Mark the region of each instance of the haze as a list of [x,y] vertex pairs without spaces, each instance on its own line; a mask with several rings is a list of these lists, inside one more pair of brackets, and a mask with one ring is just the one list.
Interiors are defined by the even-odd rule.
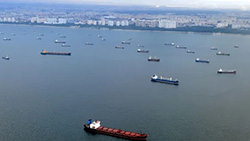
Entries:
[[[233,9],[250,10],[250,1],[248,0],[142,0],[94,0],[11,0],[8,2],[30,2],[35,3],[33,2],[53,3],[66,3],[75,4],[89,4],[108,5],[146,5],[160,7],[178,7],[197,8],[216,9]],[[0,0],[0,2],[7,2],[4,0]]]

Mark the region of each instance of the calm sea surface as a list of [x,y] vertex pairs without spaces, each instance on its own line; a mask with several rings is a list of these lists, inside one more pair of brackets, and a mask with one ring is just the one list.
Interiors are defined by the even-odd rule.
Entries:
[[[250,40],[250,36],[213,34],[166,32],[103,30],[48,27],[20,26],[14,25],[0,25],[0,31],[5,34],[0,34],[0,57],[8,55],[10,60],[0,60],[0,141],[7,141],[104,141],[108,140],[115,141],[120,139],[103,135],[94,135],[84,132],[83,126],[89,118],[94,118],[102,121],[102,125],[137,132],[143,132],[149,135],[148,140],[157,141],[165,141],[190,140],[194,141],[217,140],[221,141],[238,140],[242,141],[250,139]],[[149,77],[156,74],[179,79],[180,85],[176,86],[151,82]],[[48,51],[71,52],[72,56],[47,56],[39,55],[43,48]],[[187,54],[185,50],[163,45],[167,42],[172,42],[197,52],[194,54]],[[220,67],[224,69],[237,69],[237,75],[215,73]],[[217,47],[219,51],[231,53],[231,56],[217,56],[215,51],[209,50],[212,46]],[[138,44],[144,45],[146,49],[150,50],[149,54],[135,52]],[[130,45],[123,45],[125,49],[115,49],[115,45],[121,45],[121,41],[128,39],[132,38]],[[66,41],[71,47],[67,48],[53,42],[57,39]],[[197,57],[210,60],[210,64],[194,63]],[[161,58],[159,63],[146,61],[149,56]],[[44,34],[41,40],[36,40],[37,34]],[[85,46],[84,42],[93,42],[94,46]],[[102,41],[97,35],[102,35],[107,41]],[[10,41],[2,41],[4,37],[13,39]],[[60,39],[58,34],[68,36]],[[233,45],[240,45],[237,50]],[[10,36],[13,32],[17,36]]]

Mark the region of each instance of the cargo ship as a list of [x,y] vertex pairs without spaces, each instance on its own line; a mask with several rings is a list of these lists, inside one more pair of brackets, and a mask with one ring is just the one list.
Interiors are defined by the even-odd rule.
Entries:
[[3,56],[5,57],[3,57],[1,58],[5,60],[9,60],[11,59],[7,56]]
[[85,45],[95,45],[92,43],[86,42]]
[[187,50],[187,53],[195,53],[195,51]]
[[165,45],[175,46],[174,45],[176,44],[174,43],[165,43]]
[[110,128],[102,126],[101,125],[101,121],[89,119],[87,124],[84,124],[84,130],[88,132],[95,133],[97,133],[112,136],[116,137],[130,140],[145,141],[148,136],[147,134],[141,133],[137,133],[123,130],[119,129]]
[[9,38],[3,38],[4,41],[11,41],[11,39]]
[[179,81],[176,79],[171,78],[173,77],[166,78],[168,77],[164,77],[160,76],[159,78],[156,74],[152,76],[151,77],[151,81],[154,82],[166,83],[167,84],[179,85]]
[[71,47],[71,45],[66,44],[62,44],[61,47]]
[[177,45],[176,48],[181,49],[187,49],[187,47]]
[[150,61],[159,62],[160,60],[161,59],[154,57],[156,58],[152,58],[151,55],[148,59],[148,61]]
[[122,41],[122,44],[130,44],[130,42],[128,41]]
[[137,52],[144,53],[149,53],[149,50],[137,49]]
[[43,55],[69,55],[70,57],[71,53],[65,52],[48,52],[45,50],[44,50],[40,53]]
[[124,49],[124,47],[120,46],[115,46],[116,49]]
[[216,54],[219,55],[230,56],[230,53],[217,52]]
[[209,63],[211,61],[207,60],[202,60],[198,58],[194,61],[196,62],[205,63]]
[[219,49],[215,47],[211,47],[211,50],[217,50]]
[[220,68],[219,68],[217,72],[217,73],[221,73],[220,74],[222,73],[229,74],[236,74],[236,70],[224,70]]
[[55,43],[65,43],[67,42],[63,41],[55,40]]

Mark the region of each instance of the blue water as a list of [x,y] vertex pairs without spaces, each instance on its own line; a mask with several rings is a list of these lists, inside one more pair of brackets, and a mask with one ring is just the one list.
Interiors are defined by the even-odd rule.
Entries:
[[[51,140],[66,141],[89,141],[123,140],[117,138],[101,135],[93,135],[85,132],[82,127],[90,117],[101,120],[103,126],[117,128],[137,132],[143,132],[149,135],[148,140],[174,140],[227,140],[250,140],[250,90],[249,83],[250,77],[249,73],[250,67],[249,62],[250,58],[249,35],[210,34],[169,32],[130,31],[64,28],[8,25],[0,25],[0,31],[4,33],[0,38],[0,56],[9,55],[10,61],[0,59],[0,141],[18,141],[47,141]],[[149,77],[154,74],[176,78],[180,81],[180,85],[176,86],[151,82]],[[71,52],[72,56],[44,56],[39,54],[44,48],[48,51]],[[175,48],[171,46],[164,46],[164,42],[173,42],[181,46],[186,46],[191,50],[195,50],[196,54],[187,54],[185,50]],[[216,74],[219,67],[226,69],[237,69],[237,75]],[[215,51],[209,49],[213,46],[224,52],[230,52],[232,56],[217,56]],[[136,52],[138,43],[143,45],[150,50],[149,54]],[[66,41],[72,47],[64,48],[53,42],[57,39]],[[194,63],[197,57],[210,60],[210,64]],[[147,62],[149,56],[161,58],[161,62]],[[132,38],[130,45],[121,45],[121,41],[128,39]],[[39,33],[46,35],[40,40],[35,40]],[[102,42],[96,35],[101,35],[107,40]],[[93,42],[94,46],[85,46],[84,42]],[[115,49],[116,45],[124,46],[125,50]],[[67,35],[66,39],[61,39],[58,34]],[[2,41],[4,37],[13,39],[11,41]],[[233,45],[240,45],[236,50]],[[17,36],[10,36],[14,32]]]

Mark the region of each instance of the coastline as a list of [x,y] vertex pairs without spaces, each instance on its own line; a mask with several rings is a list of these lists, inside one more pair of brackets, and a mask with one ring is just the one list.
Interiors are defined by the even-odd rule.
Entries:
[[0,25],[11,25],[28,26],[47,27],[69,28],[85,28],[101,30],[107,30],[134,31],[143,31],[162,32],[171,32],[190,33],[197,33],[216,34],[222,34],[241,35],[250,35],[250,30],[243,30],[226,28],[222,28],[206,27],[184,27],[172,29],[157,28],[145,27],[138,27],[133,25],[131,26],[123,26],[125,27],[119,26],[120,27],[114,26],[108,26],[90,25],[86,25],[68,24],[46,24],[28,23],[14,23],[4,22],[0,22]]

